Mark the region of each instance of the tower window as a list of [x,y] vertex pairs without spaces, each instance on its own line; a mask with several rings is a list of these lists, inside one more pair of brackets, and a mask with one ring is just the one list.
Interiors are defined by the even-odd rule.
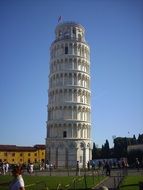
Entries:
[[68,47],[66,45],[65,50],[65,54],[68,54]]
[[62,36],[62,32],[60,30],[58,36],[61,37]]
[[80,158],[80,163],[82,163],[83,159],[81,155]]
[[78,38],[81,42],[81,34],[78,34]]
[[67,132],[65,130],[63,133],[63,137],[66,138],[67,136]]
[[76,31],[74,27],[73,30],[73,34],[76,34]]
[[15,155],[15,153],[12,153],[13,158]]

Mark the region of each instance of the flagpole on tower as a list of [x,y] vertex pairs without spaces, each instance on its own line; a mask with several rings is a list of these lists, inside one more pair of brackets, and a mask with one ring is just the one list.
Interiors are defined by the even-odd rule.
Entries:
[[62,17],[60,15],[58,18],[58,24],[62,19]]

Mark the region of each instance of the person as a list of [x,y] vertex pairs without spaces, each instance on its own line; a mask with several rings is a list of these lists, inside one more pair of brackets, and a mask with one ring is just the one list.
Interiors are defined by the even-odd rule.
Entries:
[[12,174],[14,178],[10,184],[9,186],[9,190],[25,190],[24,179],[23,181],[22,172],[23,171],[21,166],[15,165],[14,167],[13,165]]
[[106,171],[106,175],[109,176],[110,176],[111,168],[110,169],[110,164],[106,161],[105,165]]
[[77,161],[76,168],[76,177],[77,175],[80,176],[80,170],[79,165],[79,161]]
[[4,162],[2,164],[2,174],[5,175],[6,173],[6,166]]
[[136,162],[135,162],[137,170],[139,171],[140,167],[140,163],[138,159],[139,158],[136,158]]
[[88,160],[87,165],[89,171],[90,169],[90,162]]
[[30,163],[29,166],[29,172],[31,175],[34,171],[34,167],[33,163]]
[[6,174],[9,170],[9,165],[8,161],[5,165],[5,168]]

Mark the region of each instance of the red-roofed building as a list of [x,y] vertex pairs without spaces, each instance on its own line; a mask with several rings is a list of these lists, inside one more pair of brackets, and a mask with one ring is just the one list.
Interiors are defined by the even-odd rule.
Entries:
[[7,145],[0,145],[0,162],[7,162],[11,164],[20,164],[27,163],[44,162],[45,160],[45,145],[41,144],[38,144],[33,146],[25,146]]

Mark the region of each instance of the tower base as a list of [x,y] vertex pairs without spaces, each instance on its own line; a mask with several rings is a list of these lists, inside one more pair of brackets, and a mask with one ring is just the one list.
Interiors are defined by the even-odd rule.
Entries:
[[78,140],[74,140],[74,141],[70,139],[66,140],[54,139],[47,139],[46,142],[46,159],[49,163],[54,165],[57,168],[68,168],[72,167],[72,168],[77,166],[77,162],[78,162],[80,167],[83,168],[87,168],[87,165],[88,161],[92,159],[92,144],[90,140],[84,140],[82,139]]

